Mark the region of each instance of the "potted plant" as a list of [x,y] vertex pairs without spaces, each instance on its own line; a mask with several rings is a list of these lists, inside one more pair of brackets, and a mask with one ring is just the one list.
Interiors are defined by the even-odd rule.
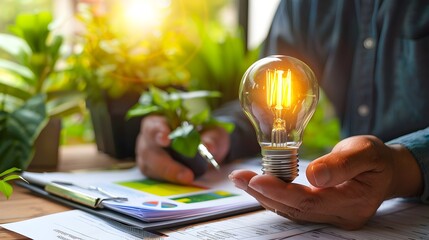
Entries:
[[[41,132],[51,130],[45,126],[56,126],[56,132],[53,138],[48,134],[47,142],[39,144],[44,147],[52,147],[53,152],[49,156],[53,157],[52,162],[56,164],[58,157],[60,122],[60,117],[80,110],[80,102],[83,96],[77,91],[67,87],[66,70],[59,69],[57,64],[62,56],[60,51],[63,41],[62,36],[54,36],[50,27],[52,16],[49,12],[39,12],[41,13],[23,14],[18,15],[14,25],[10,26],[10,30],[13,34],[0,34],[0,49],[5,57],[0,60],[0,139],[0,171],[13,167],[26,169],[31,161],[40,155],[33,156],[36,143],[44,140],[40,138]],[[47,152],[46,148],[39,151],[35,150],[37,155]],[[40,156],[40,160],[46,160],[45,156]]]
[[[208,4],[214,16],[222,4],[203,2],[169,2],[168,8],[164,7],[165,12],[157,12],[156,16],[162,16],[170,21],[157,20],[156,28],[142,24],[138,19],[128,23],[124,17],[129,16],[125,8],[132,2],[116,1],[93,1],[88,4],[80,5],[78,17],[85,30],[77,36],[79,44],[76,61],[82,65],[80,77],[83,81],[88,96],[87,105],[90,111],[98,149],[117,158],[125,158],[134,157],[135,142],[140,126],[140,118],[123,119],[127,110],[137,102],[141,92],[146,91],[149,85],[165,89],[173,87],[185,90],[210,90],[223,92],[222,97],[210,100],[211,106],[216,107],[223,103],[236,98],[239,80],[246,69],[257,57],[257,50],[247,51],[241,31],[230,33],[221,27],[214,21],[208,20],[206,13],[201,11],[201,7],[207,8]],[[142,4],[151,3],[156,5],[157,1],[133,1]],[[151,6],[145,6],[147,11]]]
[[184,54],[177,42],[180,41],[173,32],[175,28],[170,28],[165,31],[159,30],[160,35],[154,33],[148,33],[143,36],[139,33],[145,29],[132,32],[123,23],[123,17],[119,16],[123,6],[121,1],[104,2],[106,11],[100,12],[97,7],[90,4],[80,10],[78,18],[84,27],[84,31],[77,36],[78,43],[75,60],[80,67],[77,73],[84,86],[84,90],[87,94],[87,104],[93,125],[96,143],[99,150],[118,159],[131,158],[135,156],[134,149],[136,140],[140,125],[140,118],[134,118],[126,120],[125,116],[128,109],[137,102],[141,93],[147,89],[150,84],[164,89],[169,87],[186,88],[189,77],[187,72],[179,61],[178,54]]
[[[210,109],[207,105],[206,99],[211,98],[220,97],[220,93],[213,91],[191,91],[185,92],[170,88],[166,91],[160,89],[155,87],[150,87],[149,91],[145,91],[141,96],[138,103],[128,111],[127,116],[128,118],[145,116],[149,114],[159,114],[165,116],[171,130],[169,137],[172,141],[171,146],[168,150],[172,157],[181,162],[189,166],[196,176],[200,176],[205,172],[207,165],[201,156],[194,159],[197,155],[201,143],[200,132],[213,127],[222,127],[228,132],[232,132],[235,126],[231,123],[220,121],[211,116]],[[190,161],[198,161],[196,164]]]

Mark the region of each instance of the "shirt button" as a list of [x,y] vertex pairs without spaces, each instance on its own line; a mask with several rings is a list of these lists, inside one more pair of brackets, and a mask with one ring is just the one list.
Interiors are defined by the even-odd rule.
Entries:
[[375,45],[375,42],[373,38],[370,37],[366,38],[363,42],[363,44],[364,48],[370,50],[368,49],[373,49]]
[[360,105],[358,108],[358,113],[361,117],[365,117],[369,115],[369,107],[366,105]]

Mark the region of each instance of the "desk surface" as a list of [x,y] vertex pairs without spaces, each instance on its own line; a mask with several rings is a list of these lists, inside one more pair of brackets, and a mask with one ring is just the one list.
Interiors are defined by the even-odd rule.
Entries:
[[[355,231],[346,234],[353,234],[357,236],[378,236],[377,239],[391,229],[392,226],[399,230],[394,233],[399,239],[403,239],[409,236],[417,236],[421,239],[427,238],[429,234],[424,227],[429,225],[428,220],[429,209],[428,205],[420,205],[412,207],[406,206],[411,211],[398,211],[397,214],[388,214],[381,216],[373,222],[370,222],[368,228],[359,231]],[[15,186],[13,196],[7,201],[4,196],[0,195],[0,223],[6,223],[20,221],[59,212],[70,210],[70,208],[49,200],[32,194],[29,190]],[[68,146],[60,149],[60,160],[59,165],[56,171],[66,171],[82,169],[94,170],[99,169],[105,169],[108,167],[129,167],[133,165],[134,161],[118,161],[98,152],[95,145],[81,145],[77,146]],[[4,240],[17,239],[29,239],[23,236],[7,230],[0,227],[0,239]],[[401,225],[403,221],[398,221],[398,219],[413,219],[413,221],[404,223],[408,226]],[[415,231],[417,227],[422,233]],[[380,232],[373,231],[380,228]],[[392,239],[388,237],[383,239]],[[276,228],[280,225],[276,224]],[[222,228],[222,231],[226,230]]]
[[[47,199],[34,195],[28,190],[14,185],[14,191],[10,199],[7,201],[3,195],[0,196],[0,223],[6,223],[20,221],[63,211],[70,210],[70,208],[59,204]],[[98,152],[95,145],[79,145],[75,146],[61,147],[59,154],[59,164],[56,171],[66,171],[84,169],[94,170],[109,167],[131,166],[133,162],[129,160],[116,160]],[[4,240],[15,239],[29,239],[23,236],[7,230],[0,227],[0,239]]]

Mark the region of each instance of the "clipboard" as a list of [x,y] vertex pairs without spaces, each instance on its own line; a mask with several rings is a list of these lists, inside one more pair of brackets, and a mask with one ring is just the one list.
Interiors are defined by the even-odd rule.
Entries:
[[212,213],[190,217],[171,220],[167,220],[155,222],[146,222],[126,215],[118,212],[103,208],[95,208],[89,205],[85,205],[50,193],[40,186],[26,183],[22,181],[17,181],[16,184],[33,192],[38,195],[52,200],[69,207],[82,210],[100,217],[111,219],[126,225],[133,226],[148,231],[154,231],[167,228],[178,227],[195,223],[218,219],[255,211],[263,209],[261,205],[244,207],[239,209],[223,211],[217,211]]
[[[77,185],[72,183],[64,182],[53,182],[47,184],[44,188],[45,191],[52,194],[62,197],[68,200],[72,201],[94,208],[103,208],[102,202],[106,200],[121,201],[127,201],[127,197],[120,197],[112,195],[97,187],[86,187]],[[88,191],[94,191],[101,194],[92,194]],[[104,194],[106,196],[100,196]]]
[[[149,222],[132,217],[119,212],[100,207],[96,204],[103,200],[96,198],[88,200],[84,205],[82,198],[71,199],[60,194],[62,193],[52,194],[54,188],[48,187],[49,193],[42,185],[30,184],[21,181],[17,181],[16,184],[31,191],[40,196],[50,199],[54,201],[73,208],[82,210],[100,217],[111,219],[127,225],[136,227],[148,231],[154,231],[162,229],[182,226],[200,222],[223,218],[264,209],[259,204],[251,205],[232,210],[222,211],[217,211],[207,214],[200,214],[197,216],[168,220]],[[68,186],[60,186],[62,192]],[[53,184],[49,184],[45,186],[52,185]]]

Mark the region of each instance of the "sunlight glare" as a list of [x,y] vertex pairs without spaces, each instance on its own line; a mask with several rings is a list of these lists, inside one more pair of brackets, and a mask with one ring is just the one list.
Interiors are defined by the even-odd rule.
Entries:
[[162,23],[165,17],[166,11],[170,5],[170,1],[164,1],[142,0],[131,0],[126,2],[124,15],[127,21],[131,26],[139,27],[139,28],[148,30],[153,29],[159,27]]

